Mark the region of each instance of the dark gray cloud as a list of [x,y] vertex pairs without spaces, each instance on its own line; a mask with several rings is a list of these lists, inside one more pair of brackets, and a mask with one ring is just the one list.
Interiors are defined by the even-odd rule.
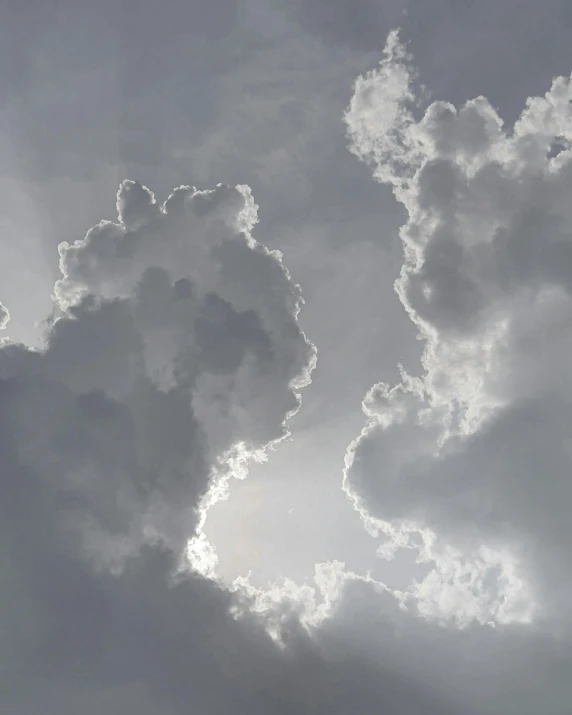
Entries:
[[251,238],[249,231],[256,222],[256,207],[247,188],[218,187],[206,193],[180,186],[160,208],[151,192],[138,183],[125,181],[117,194],[119,223],[102,222],[79,242],[59,246],[63,277],[54,290],[60,314],[47,328],[45,347],[38,352],[8,344],[2,354],[2,377],[12,386],[12,410],[19,418],[10,422],[11,439],[18,446],[27,469],[59,491],[82,535],[104,560],[113,560],[151,534],[179,547],[194,532],[195,520],[192,514],[209,483],[211,468],[238,442],[254,450],[283,435],[285,417],[298,408],[293,386],[307,381],[314,353],[295,321],[301,296],[277,257]]
[[[277,8],[269,3],[225,0],[204,6],[175,2],[160,10],[152,3],[5,3],[0,24],[4,61],[1,154],[2,298],[13,314],[5,334],[31,339],[24,325],[48,311],[52,279],[59,278],[53,246],[64,240],[55,324],[46,327],[48,342],[39,352],[8,344],[2,348],[3,562],[7,585],[2,594],[2,707],[9,715],[42,713],[327,712],[569,714],[569,638],[565,626],[565,449],[568,301],[566,186],[561,173],[551,180],[522,143],[522,165],[504,172],[488,167],[471,183],[453,164],[483,153],[490,141],[486,104],[469,107],[460,120],[439,104],[420,132],[438,144],[437,156],[412,153],[424,165],[413,203],[446,224],[426,245],[424,266],[402,283],[405,302],[444,341],[434,357],[432,390],[465,395],[483,357],[462,351],[491,321],[491,311],[510,312],[510,331],[497,341],[486,389],[507,403],[483,429],[455,441],[439,460],[431,454],[444,417],[419,425],[428,398],[416,381],[388,398],[378,389],[367,404],[383,420],[396,413],[404,422],[361,439],[363,474],[355,464],[351,480],[375,517],[418,516],[443,537],[430,547],[440,566],[405,598],[410,611],[399,610],[399,596],[347,572],[367,570],[368,533],[359,537],[339,501],[339,472],[344,444],[360,430],[359,397],[374,380],[398,381],[399,360],[413,373],[423,343],[390,287],[402,264],[397,230],[408,214],[345,149],[343,114],[353,79],[376,61],[372,56],[401,16],[426,85],[458,105],[483,93],[509,123],[521,113],[523,97],[547,90],[552,75],[570,71],[567,11],[560,0],[541,7],[519,3],[355,4],[312,2]],[[296,590],[294,613],[282,620],[286,648],[277,647],[264,628],[283,615],[289,589],[280,585],[270,607],[236,620],[227,613],[244,597],[191,573],[174,578],[180,546],[197,526],[197,502],[211,485],[210,468],[227,446],[240,439],[258,447],[283,434],[283,420],[297,405],[290,382],[311,358],[300,327],[318,344],[322,358],[295,424],[308,450],[299,457],[283,444],[264,467],[265,496],[258,507],[268,525],[256,538],[281,544],[268,558],[277,573],[316,560],[358,556],[330,590],[342,599],[329,617],[308,633],[299,625],[313,610]],[[245,192],[221,187],[210,195],[183,188],[169,200],[166,215],[142,185],[123,184],[117,221],[108,190],[126,175],[136,175],[163,194],[184,181],[205,185],[247,182],[255,188],[268,246],[281,247],[294,280],[303,283],[308,305],[295,321],[299,296],[276,257],[238,237],[234,220],[244,199],[250,227],[252,203]],[[499,624],[517,613],[522,576],[544,600],[560,641],[535,624]],[[491,235],[486,216],[504,222],[491,250],[470,250],[450,235],[461,204],[475,234]],[[236,520],[218,525],[215,542],[242,541],[248,503],[235,501]],[[504,554],[474,551],[484,539],[525,551],[525,574]],[[425,618],[453,611],[463,623],[497,618],[497,628],[441,626]],[[295,512],[289,526],[275,517],[285,501],[285,484]],[[419,107],[413,107],[411,123],[399,124],[402,140],[419,129]],[[560,474],[561,486],[543,487],[532,477],[537,472]],[[388,474],[400,472],[409,491],[387,491]],[[441,547],[444,541],[467,547],[467,561]],[[397,140],[386,157],[394,178],[400,149]],[[374,575],[391,584],[390,571],[378,560]],[[486,500],[474,491],[488,474]],[[549,130],[550,154],[561,131]],[[110,219],[76,242],[102,216]],[[538,235],[551,237],[539,251]]]
[[[457,713],[489,714],[504,712],[514,715],[543,712],[565,715],[569,710],[571,691],[568,676],[570,665],[569,637],[561,631],[547,632],[516,624],[493,628],[474,624],[462,629],[444,627],[424,618],[420,619],[400,607],[391,594],[378,585],[351,578],[346,583],[334,617],[322,625],[322,642],[330,649],[342,646],[348,657],[362,658],[381,670],[410,674],[413,683],[430,683],[433,692],[447,692]],[[401,711],[396,703],[395,712]]]
[[[367,713],[374,709],[392,714],[396,708],[411,715],[457,712],[428,685],[390,667],[381,668],[363,659],[314,639],[292,623],[284,647],[279,649],[267,634],[260,619],[254,616],[237,620],[228,614],[233,597],[213,584],[194,576],[184,576],[173,582],[171,557],[155,548],[145,552],[118,577],[91,573],[80,563],[54,555],[43,541],[35,553],[36,563],[23,563],[12,578],[26,579],[35,588],[26,602],[12,603],[10,629],[19,650],[5,632],[4,643],[12,655],[4,667],[1,700],[4,712],[18,714],[96,712],[104,703],[109,713],[184,713],[191,707],[201,712],[293,713],[302,710],[318,713]],[[12,589],[4,589],[5,600],[13,596]]]
[[209,193],[182,186],[160,208],[150,191],[135,182],[123,182],[118,194],[119,223],[99,223],[80,242],[60,246],[62,277],[54,292],[60,312],[45,328],[45,346],[37,350],[9,342],[0,348],[1,553],[3,570],[0,703],[5,714],[100,712],[119,713],[248,712],[370,712],[374,708],[411,713],[455,713],[448,699],[422,681],[345,655],[343,647],[333,654],[283,609],[282,647],[272,641],[265,626],[273,619],[241,607],[239,618],[230,612],[251,598],[192,572],[183,558],[186,543],[196,530],[199,502],[229,448],[240,441],[253,450],[283,435],[287,416],[297,405],[292,389],[307,380],[314,353],[295,322],[300,297],[278,258],[250,237],[257,213],[247,187],[218,187]]

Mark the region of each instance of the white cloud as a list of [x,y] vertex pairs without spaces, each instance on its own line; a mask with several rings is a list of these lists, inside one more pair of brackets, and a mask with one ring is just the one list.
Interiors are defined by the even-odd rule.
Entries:
[[412,174],[418,161],[415,137],[411,131],[415,124],[411,108],[416,99],[413,89],[416,74],[410,62],[411,58],[399,38],[398,30],[394,30],[389,35],[379,69],[370,71],[356,80],[354,93],[344,119],[349,126],[352,142],[350,148],[359,158],[375,167],[374,175],[381,181],[389,183],[397,187],[404,181],[403,172],[407,177]]
[[[419,96],[410,59],[396,33],[391,33],[380,68],[358,79],[346,119],[351,151],[371,165],[375,179],[390,185],[409,216],[400,232],[405,258],[395,289],[425,344],[420,377],[403,374],[400,385],[375,384],[363,401],[367,424],[347,452],[344,485],[372,534],[385,538],[380,551],[391,558],[398,548],[412,548],[435,566],[425,580],[413,587],[407,599],[426,616],[457,620],[458,624],[522,622],[518,639],[531,662],[536,647],[561,647],[542,631],[570,634],[568,557],[572,543],[569,507],[572,497],[570,439],[566,429],[572,419],[569,360],[572,313],[572,217],[568,198],[572,184],[572,79],[558,76],[545,96],[530,98],[513,129],[505,129],[499,115],[483,96],[458,108],[444,101],[432,102],[417,120],[410,108]],[[530,676],[547,699],[557,680],[541,671]],[[512,649],[514,631],[502,624],[495,637]],[[542,708],[544,712],[566,712],[560,704]],[[537,712],[536,706],[523,704],[521,712]],[[470,633],[463,642],[469,648],[475,637]],[[478,656],[495,661],[489,649]],[[569,667],[567,656],[558,667]]]
[[[109,713],[216,713],[370,712],[378,706],[391,711],[395,703],[407,703],[407,713],[452,713],[447,700],[421,683],[412,694],[408,677],[399,678],[349,659],[342,647],[329,652],[313,631],[332,608],[345,579],[339,564],[324,565],[317,573],[323,604],[311,618],[314,597],[310,589],[291,586],[288,600],[283,586],[260,608],[262,594],[244,588],[233,592],[189,569],[184,558],[187,541],[201,525],[198,511],[216,476],[226,469],[241,474],[250,456],[263,459],[267,442],[283,437],[286,419],[298,403],[293,392],[308,380],[315,352],[296,325],[300,296],[276,254],[267,251],[249,235],[256,215],[247,188],[220,187],[209,193],[180,188],[161,210],[144,187],[126,181],[117,197],[121,222],[99,224],[81,241],[60,247],[63,278],[54,291],[60,315],[46,326],[45,346],[39,351],[9,342],[0,348],[1,558],[0,707],[6,715],[94,712],[95,704]],[[193,550],[207,572],[215,556],[199,532]],[[256,607],[238,609],[248,598]],[[273,628],[280,641],[279,647],[269,635]]]

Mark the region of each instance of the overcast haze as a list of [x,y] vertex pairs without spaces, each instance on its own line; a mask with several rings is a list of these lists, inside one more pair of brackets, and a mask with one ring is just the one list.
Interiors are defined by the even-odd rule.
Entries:
[[4,0],[0,5],[0,248],[0,712],[4,715],[290,715],[301,713],[336,715],[570,715],[572,711],[571,505],[572,501],[572,79],[572,5],[562,0],[480,0],[291,0],[130,1]]

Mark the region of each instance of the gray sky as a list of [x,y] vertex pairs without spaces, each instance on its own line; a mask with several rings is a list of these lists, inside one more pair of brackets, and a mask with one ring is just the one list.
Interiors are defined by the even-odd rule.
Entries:
[[572,632],[567,565],[570,548],[570,325],[572,107],[570,31],[572,11],[567,2],[354,0],[258,0],[78,2],[6,0],[0,9],[0,155],[0,326],[7,322],[0,345],[0,565],[0,710],[7,715],[289,713],[436,715],[569,715]]

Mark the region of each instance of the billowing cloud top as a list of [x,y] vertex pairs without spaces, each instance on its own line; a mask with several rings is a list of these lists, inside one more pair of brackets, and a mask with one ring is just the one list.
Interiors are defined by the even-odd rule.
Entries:
[[[434,684],[446,673],[447,689],[466,692],[465,713],[569,713],[572,696],[569,680],[572,633],[569,556],[572,546],[572,483],[570,359],[572,315],[572,219],[569,196],[572,179],[572,78],[556,77],[545,96],[529,98],[514,127],[508,130],[488,100],[480,96],[459,108],[439,100],[420,110],[426,95],[398,32],[392,32],[379,67],[358,79],[345,117],[351,151],[370,166],[377,181],[390,186],[408,214],[400,233],[405,261],[394,288],[425,345],[419,376],[403,371],[400,385],[374,384],[363,403],[367,424],[347,451],[343,485],[372,535],[382,539],[379,554],[390,559],[402,548],[412,549],[431,567],[427,576],[399,597],[407,608],[423,617],[424,625],[410,615],[389,619],[400,634],[393,661],[405,656],[410,673],[417,658]],[[428,666],[431,652],[444,666]]]
[[[570,442],[567,432],[571,419],[570,360],[572,313],[572,216],[569,198],[572,176],[572,79],[557,77],[544,97],[531,98],[512,130],[506,131],[498,114],[483,96],[459,108],[436,100],[416,120],[414,106],[420,94],[408,54],[395,31],[390,36],[380,68],[358,79],[346,119],[352,152],[372,166],[375,178],[391,186],[409,214],[401,233],[405,260],[395,289],[425,343],[422,376],[404,375],[400,386],[374,385],[363,403],[369,423],[348,452],[345,484],[373,531],[385,532],[395,544],[415,548],[423,534],[426,556],[436,561],[437,569],[421,587],[427,609],[442,615],[450,606],[452,579],[456,590],[476,578],[480,601],[466,617],[505,621],[539,618],[569,622],[570,575],[563,567],[572,546],[572,525],[568,512],[572,495]],[[457,567],[451,567],[452,549]]]
[[[299,406],[295,390],[308,379],[315,353],[296,323],[301,296],[282,264],[280,255],[269,251],[252,238],[250,232],[258,217],[248,187],[219,186],[208,192],[180,186],[161,207],[150,191],[136,182],[124,181],[117,194],[118,223],[102,222],[73,244],[60,244],[61,279],[55,286],[55,302],[60,313],[47,330],[45,348],[40,352],[7,342],[0,352],[3,428],[4,487],[15,499],[25,472],[30,497],[46,492],[51,504],[49,532],[68,543],[68,552],[87,551],[98,563],[119,568],[123,559],[145,543],[160,540],[177,551],[194,534],[198,502],[209,486],[213,471],[238,444],[245,454],[284,436],[286,418]],[[8,314],[2,307],[2,326]]]
[[[278,652],[261,626],[238,626],[229,614],[229,594],[185,568],[183,553],[198,524],[200,502],[217,475],[232,467],[237,448],[242,458],[285,436],[287,418],[299,406],[296,390],[308,381],[316,353],[296,324],[301,295],[281,263],[281,256],[257,243],[249,233],[258,218],[249,187],[218,186],[209,192],[181,186],[159,207],[150,191],[136,182],[124,181],[117,194],[118,223],[102,222],[73,244],[60,245],[62,278],[55,286],[56,316],[47,327],[42,351],[5,341],[0,348],[0,452],[2,456],[0,519],[2,538],[2,711],[8,713],[181,712],[190,697],[200,712],[230,711],[231,703],[243,701],[248,710],[259,695],[248,673]],[[218,672],[230,668],[234,673],[221,691]],[[234,654],[240,651],[246,670],[239,674]],[[277,677],[278,660],[261,679]],[[2,328],[9,313],[1,306]]]

